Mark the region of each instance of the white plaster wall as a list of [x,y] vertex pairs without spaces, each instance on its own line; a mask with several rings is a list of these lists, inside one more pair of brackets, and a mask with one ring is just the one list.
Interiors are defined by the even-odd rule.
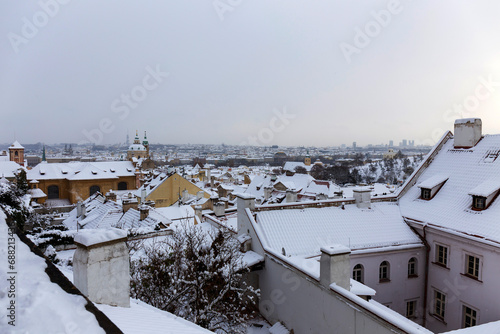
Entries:
[[456,124],[454,128],[454,147],[470,147],[474,146],[478,142],[481,137],[482,133],[482,125],[481,120],[476,120],[476,123]]
[[317,281],[283,265],[266,256],[265,267],[260,274],[260,285],[261,291],[260,310],[266,319],[272,323],[279,321],[283,322],[288,329],[293,330],[295,334],[315,333],[319,334],[337,333],[350,334],[365,334],[397,333],[402,331],[380,318],[373,315],[329,289],[319,285]]
[[88,249],[79,246],[75,252],[73,259],[74,275],[74,282],[76,287],[93,302],[115,306],[130,307],[130,281],[129,252],[124,241],[113,244]]
[[[435,332],[448,331],[461,328],[462,322],[462,306],[465,304],[478,310],[478,324],[483,324],[488,322],[500,320],[500,249],[492,246],[427,228],[427,241],[431,247],[429,268],[428,313],[433,313],[433,299],[434,289],[438,289],[447,295],[444,322],[429,314],[426,327]],[[480,275],[481,282],[463,275],[465,268],[465,253],[475,254],[481,258]],[[448,262],[448,269],[432,263],[435,258],[435,246],[436,242],[449,247]]]
[[[397,251],[362,254],[351,254],[350,260],[351,268],[350,275],[352,278],[352,271],[355,265],[362,264],[364,268],[364,284],[376,290],[376,295],[373,299],[389,307],[400,314],[406,317],[406,302],[409,300],[417,300],[417,317],[411,320],[422,325],[423,323],[425,280],[425,256],[426,251],[424,246],[417,248]],[[390,262],[390,282],[379,282],[379,266],[384,261]],[[417,258],[418,270],[417,268],[418,277],[412,278],[408,278],[407,272],[408,268],[408,261],[413,257]]]

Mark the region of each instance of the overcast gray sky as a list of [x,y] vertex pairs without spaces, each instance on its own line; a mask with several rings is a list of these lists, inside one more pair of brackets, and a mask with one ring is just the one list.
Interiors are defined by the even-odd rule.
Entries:
[[445,130],[452,130],[454,118],[482,117],[484,133],[500,133],[500,1],[364,1],[228,0],[96,1],[41,0],[37,1],[1,1],[0,6],[0,100],[1,120],[0,142],[12,142],[15,135],[21,143],[45,142],[49,143],[80,142],[88,139],[107,144],[124,142],[127,129],[132,139],[136,129],[147,132],[151,143],[179,143],[240,144],[255,136],[257,144],[330,146],[357,141],[359,145],[385,143],[390,140],[413,139],[418,143],[431,143]]

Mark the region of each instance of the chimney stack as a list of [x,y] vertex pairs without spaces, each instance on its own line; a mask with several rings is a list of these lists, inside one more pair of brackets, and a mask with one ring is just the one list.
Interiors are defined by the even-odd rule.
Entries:
[[109,229],[96,229],[82,230],[75,236],[74,240],[77,247],[73,259],[73,267],[74,283],[77,288],[93,302],[100,304],[105,304],[113,306],[130,307],[130,281],[129,252],[126,245],[127,235],[126,231],[114,228]]
[[214,212],[216,217],[220,217],[225,215],[225,203],[221,201],[220,201],[214,204]]
[[245,220],[246,213],[246,209],[253,210],[255,209],[255,198],[253,195],[245,193],[238,193],[234,195],[236,195],[237,199],[237,212],[238,220],[237,218],[238,226],[238,235],[242,234],[247,232],[244,227],[246,223]]
[[350,257],[351,249],[345,246],[339,244],[326,247],[321,247],[320,270],[320,282],[323,286],[328,287],[333,283],[347,290],[350,290]]
[[273,189],[273,187],[267,186],[265,187],[264,188],[264,200],[268,201],[271,196]]
[[478,143],[482,136],[482,123],[481,119],[477,118],[469,118],[465,119],[456,119],[454,126],[454,148],[469,148],[474,147]]
[[286,203],[298,202],[297,201],[297,192],[293,189],[289,189],[287,190],[286,191]]
[[371,189],[370,189],[366,187],[359,187],[355,189],[353,189],[353,196],[355,200],[356,206],[359,208],[371,208]]
[[139,208],[140,215],[140,219],[138,220],[142,221],[146,219],[149,215],[149,207],[145,205],[141,205]]

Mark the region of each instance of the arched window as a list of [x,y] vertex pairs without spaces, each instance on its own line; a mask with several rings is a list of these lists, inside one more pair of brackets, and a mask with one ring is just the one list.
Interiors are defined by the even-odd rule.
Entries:
[[127,183],[125,182],[119,182],[118,185],[118,190],[127,190]]
[[15,151],[14,155],[17,156],[18,156],[18,151]]
[[418,276],[417,265],[417,259],[414,257],[412,257],[408,262],[408,277],[416,277]]
[[100,187],[96,185],[94,185],[90,187],[90,195],[91,197],[94,193],[99,192],[100,192]]
[[48,199],[58,199],[59,197],[59,187],[56,185],[49,185],[47,189],[48,195],[47,193]]
[[363,283],[364,279],[364,269],[362,265],[360,264],[358,264],[354,266],[352,275],[353,279],[361,283]]
[[379,280],[380,282],[389,281],[390,279],[390,266],[388,261],[384,261],[380,264],[379,271]]

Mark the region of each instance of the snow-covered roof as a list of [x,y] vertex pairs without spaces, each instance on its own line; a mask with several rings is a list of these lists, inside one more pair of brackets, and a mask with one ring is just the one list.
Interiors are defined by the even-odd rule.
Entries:
[[104,179],[115,179],[119,177],[131,176],[135,176],[135,169],[131,161],[106,161],[104,162],[80,162],[58,163],[50,163],[42,162],[27,172],[27,179],[30,180],[36,179],[37,180],[58,179],[79,180]]
[[480,184],[473,189],[468,193],[471,195],[478,196],[487,197],[498,191],[500,188],[500,178],[498,177],[494,177],[496,178],[489,179]]
[[47,196],[42,190],[38,188],[33,188],[35,189],[29,189],[28,192],[31,197],[32,198],[36,199],[41,198],[47,197]]
[[24,149],[24,148],[17,140],[8,148],[11,149]]
[[130,308],[120,307],[116,307],[100,304],[95,305],[112,321],[125,333],[135,334],[146,333],[172,333],[195,334],[207,334],[214,333],[200,327],[195,324],[174,315],[168,312],[160,310],[156,308],[138,300],[131,299]]
[[428,223],[457,232],[481,237],[500,242],[500,226],[497,221],[500,214],[500,199],[494,200],[486,210],[478,211],[471,210],[472,202],[471,193],[482,194],[490,193],[491,189],[487,183],[492,182],[492,187],[497,189],[498,181],[490,181],[497,180],[500,173],[500,135],[487,135],[473,147],[468,149],[454,149],[453,140],[448,140],[420,176],[418,180],[425,180],[438,175],[449,175],[449,178],[433,199],[426,201],[420,199],[420,190],[417,185],[411,186],[406,193],[400,198],[399,202],[403,216],[424,223]]
[[465,118],[461,119],[456,119],[454,123],[455,124],[463,124],[472,123],[482,120],[479,118]]
[[301,167],[305,168],[305,170],[309,172],[311,170],[312,166],[312,165],[307,166],[307,165],[304,164],[304,162],[298,162],[286,161],[284,165],[283,170],[287,171],[294,172],[297,167]]
[[449,176],[445,174],[437,174],[425,180],[419,184],[418,185],[419,188],[431,189],[443,183],[449,179]]
[[0,161],[0,177],[3,176],[6,178],[11,178],[9,179],[15,178],[15,173],[16,175],[17,170],[23,168],[22,166],[21,166],[17,163],[13,161]]
[[360,209],[353,205],[346,205],[344,210],[339,207],[274,210],[257,212],[257,226],[262,232],[262,236],[267,245],[275,251],[281,253],[283,248],[287,255],[310,256],[319,254],[321,246],[328,246],[334,244],[341,244],[351,248],[353,252],[357,250],[407,245],[421,246],[421,240],[409,227],[403,220],[396,203],[373,203],[371,209]]

